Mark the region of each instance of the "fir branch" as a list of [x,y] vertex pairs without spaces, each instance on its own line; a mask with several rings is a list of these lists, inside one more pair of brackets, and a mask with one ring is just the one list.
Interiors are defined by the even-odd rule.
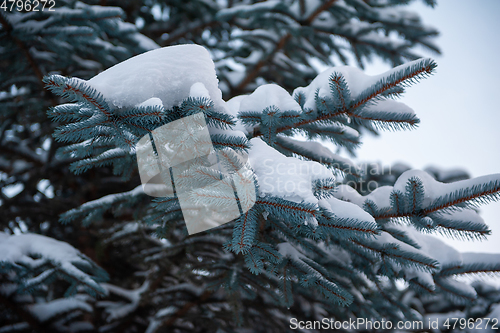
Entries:
[[329,0],[325,2],[320,6],[306,19],[306,23],[309,24],[310,24],[324,11],[330,8],[337,0]]
[[294,212],[310,214],[310,215],[315,216],[316,212],[318,212],[314,208],[306,206],[301,206],[297,204],[284,200],[281,202],[277,200],[272,200],[269,198],[265,199],[264,198],[256,200],[256,203],[265,206],[270,206],[278,209],[285,210],[289,212],[292,211]]
[[350,238],[349,240],[359,246],[380,254],[380,255],[389,257],[390,258],[395,258],[397,263],[407,262],[422,267],[431,272],[439,268],[439,264],[436,260],[419,255],[414,253],[411,255],[405,251],[401,250],[397,244],[391,243],[385,243],[381,246],[374,242],[367,242],[363,243],[359,240],[354,239]]
[[[258,75],[261,69],[274,57],[276,53],[285,48],[286,44],[292,37],[291,33],[287,33],[277,42],[276,46],[265,58],[261,59],[243,79],[238,85],[235,90],[240,92],[244,91],[246,86],[252,82]],[[331,7],[337,0],[328,0],[316,9],[305,21],[306,25],[310,25],[321,13]]]
[[[386,91],[402,84],[410,84],[412,81],[416,81],[425,76],[432,74],[437,65],[432,59],[424,59],[423,60],[417,61],[411,66],[408,68],[404,68],[408,65],[402,65],[394,68],[391,75],[382,79],[375,84],[376,88],[375,90],[369,89],[362,93],[358,97],[358,99],[354,101],[350,108],[355,109],[363,105],[377,96],[385,92]],[[402,73],[399,73],[398,68],[399,67]]]
[[255,212],[255,208],[252,207],[251,209],[244,213],[241,217],[236,220],[234,227],[233,235],[232,248],[235,253],[246,253],[250,247],[254,246],[257,229],[259,223],[257,213]]
[[436,275],[438,277],[454,276],[467,275],[479,274],[500,273],[500,263],[491,263],[475,262],[477,263],[466,264],[450,265],[441,269]]
[[[476,207],[477,204],[500,200],[500,180],[493,181],[490,181],[486,183],[460,189],[447,194],[436,200],[423,210],[424,214],[428,214],[436,211],[466,203],[472,207]],[[468,182],[468,180],[457,182],[458,183]]]
[[417,279],[419,278],[414,278],[408,281],[408,282],[410,286],[418,290],[422,290],[430,294],[435,294],[435,289],[431,289],[428,285],[422,283]]
[[476,295],[472,296],[472,295],[466,293],[466,291],[455,288],[452,286],[446,283],[446,279],[435,279],[435,284],[443,291],[454,297],[454,298],[460,302],[474,302],[476,299]]
[[85,84],[85,81],[75,78],[66,78],[62,76],[53,74],[42,79],[48,89],[54,92],[59,93],[64,97],[74,100],[91,104],[109,118],[113,115],[107,110],[110,110],[102,95],[93,88]]
[[[280,127],[275,131],[279,133],[308,124],[319,121],[330,119],[344,113],[354,117],[358,115],[352,111],[362,106],[377,96],[389,90],[406,83],[407,84],[413,80],[417,80],[426,75],[430,75],[436,66],[436,65],[431,59],[425,59],[416,63],[405,70],[401,70],[405,73],[400,75],[397,70],[398,66],[392,70],[395,72],[388,77],[381,80],[376,84],[377,88],[373,91],[369,90],[361,94],[359,99],[352,102],[348,109],[332,113],[322,114],[318,115],[317,117],[305,119],[294,124]],[[408,123],[408,119],[404,121],[396,119],[396,122]],[[416,124],[416,120],[411,120],[409,125]],[[399,67],[403,67],[407,65],[402,65]],[[359,116],[361,120],[363,116]],[[378,121],[384,122],[379,119]]]
[[200,295],[197,299],[192,302],[186,303],[183,307],[178,310],[171,316],[159,325],[157,331],[161,331],[161,330],[171,326],[175,323],[175,321],[183,316],[188,313],[190,309],[201,304],[208,300],[213,293],[213,292],[207,290]]
[[[2,13],[0,13],[0,22],[4,28],[4,29],[10,37],[15,43],[21,51],[22,51],[35,75],[39,81],[40,85],[43,87],[44,84],[43,79],[44,76],[37,63],[33,58],[30,53],[27,47],[23,43],[23,42],[12,34],[13,28],[9,22],[4,17],[5,13],[2,9]],[[53,104],[53,105],[57,105],[56,104],[55,100]]]

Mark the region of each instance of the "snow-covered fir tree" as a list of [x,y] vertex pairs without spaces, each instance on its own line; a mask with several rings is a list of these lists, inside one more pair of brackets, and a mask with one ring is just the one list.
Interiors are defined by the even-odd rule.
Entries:
[[[440,241],[439,235],[480,241],[492,233],[477,212],[477,206],[499,198],[500,174],[469,179],[467,173],[430,168],[422,172],[402,165],[370,173],[340,154],[355,154],[364,133],[415,129],[420,121],[413,110],[396,99],[411,85],[434,73],[437,64],[432,59],[420,59],[413,49],[416,44],[438,52],[431,39],[438,32],[424,25],[416,14],[403,9],[409,1],[356,0],[310,1],[109,1],[105,4],[57,0],[53,11],[0,11],[1,204],[0,261],[0,332],[283,332],[291,330],[291,317],[304,322],[363,318],[381,321],[428,321],[440,318],[441,327],[421,327],[422,331],[493,329],[477,319],[499,317],[499,291],[480,282],[470,285],[457,277],[499,273],[500,255],[459,252]],[[146,194],[138,171],[137,142],[159,127],[192,115],[203,115],[216,153],[227,162],[246,168],[256,199],[251,208],[229,223],[189,236],[177,195],[152,198]],[[367,77],[361,69],[344,65],[352,54],[360,67],[375,55],[393,64],[393,70]],[[201,183],[224,179],[220,172],[205,168],[194,181]],[[442,326],[447,318],[473,319],[473,328],[459,325]],[[193,192],[200,196],[217,196],[212,204],[224,206],[220,193]],[[332,67],[317,74],[310,59]],[[340,149],[334,153],[324,145],[327,140]],[[238,207],[244,206],[246,197],[238,192]],[[247,162],[232,157],[247,153]]]

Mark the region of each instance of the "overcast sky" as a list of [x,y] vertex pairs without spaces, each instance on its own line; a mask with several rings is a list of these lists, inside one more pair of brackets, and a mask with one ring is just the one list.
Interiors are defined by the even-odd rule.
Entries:
[[[426,24],[436,27],[441,33],[436,43],[442,50],[442,56],[427,54],[436,60],[438,65],[436,74],[407,89],[407,93],[401,100],[414,109],[421,121],[418,129],[412,131],[384,132],[380,138],[365,137],[363,145],[358,151],[358,158],[362,161],[379,161],[385,166],[399,161],[421,170],[430,165],[446,168],[460,167],[468,171],[473,177],[500,172],[500,154],[499,150],[500,134],[500,66],[499,62],[500,46],[500,0],[438,0],[438,5],[433,9],[425,6],[418,2],[410,7],[419,13]],[[481,210],[482,216],[493,232],[487,241],[446,241],[462,251],[481,252],[500,252],[500,201],[484,206]],[[371,75],[380,73],[388,69],[388,65],[377,62],[367,67],[366,72]]]

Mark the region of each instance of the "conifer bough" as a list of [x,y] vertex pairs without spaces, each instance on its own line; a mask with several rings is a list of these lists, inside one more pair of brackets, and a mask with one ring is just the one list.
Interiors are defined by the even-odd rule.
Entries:
[[[240,332],[287,332],[292,318],[310,323],[325,318],[341,322],[353,318],[396,321],[421,320],[424,324],[439,319],[441,332],[454,327],[463,332],[473,327],[492,333],[500,310],[500,290],[485,283],[466,284],[456,277],[496,275],[500,269],[498,254],[460,253],[435,238],[435,234],[466,240],[484,240],[491,232],[476,210],[481,205],[498,199],[498,174],[472,179],[463,171],[428,168],[424,173],[400,164],[368,171],[324,144],[328,142],[353,156],[366,132],[415,129],[420,121],[412,109],[396,100],[410,85],[434,73],[435,63],[416,54],[415,46],[440,53],[434,42],[437,30],[424,24],[418,14],[408,11],[409,0],[269,0],[112,1],[57,0],[53,11],[12,12],[0,10],[0,289],[0,332],[9,332]],[[221,155],[231,156],[231,150],[248,154],[247,168],[257,196],[254,207],[235,220],[205,232],[188,236],[180,204],[176,197],[148,197],[140,184],[135,149],[136,141],[160,126],[193,114],[203,114],[209,127],[212,144]],[[360,68],[375,56],[396,68],[376,76],[366,76],[358,68],[337,66],[351,63],[350,54]],[[319,75],[314,62],[331,67]],[[177,44],[192,45],[147,52]],[[215,172],[205,175],[212,178],[221,176]],[[200,175],[196,182],[209,182]]]
[[[142,212],[136,221],[155,227],[161,237],[177,240],[146,256],[146,260],[161,260],[183,249],[200,254],[202,264],[196,272],[208,278],[199,287],[215,295],[226,294],[228,298],[251,299],[256,292],[270,294],[263,300],[270,306],[290,308],[298,297],[311,297],[328,307],[339,305],[393,319],[400,316],[393,311],[395,305],[405,317],[413,316],[410,308],[397,302],[380,290],[382,281],[406,280],[417,292],[434,293],[441,292],[456,302],[467,303],[476,297],[469,285],[453,280],[456,275],[495,272],[500,269],[500,255],[461,254],[430,234],[435,233],[457,234],[470,238],[481,238],[490,233],[489,229],[476,218],[475,206],[499,198],[500,174],[459,181],[448,184],[440,183],[424,171],[410,170],[401,174],[393,186],[382,186],[363,196],[341,181],[347,177],[361,177],[354,163],[335,154],[315,139],[331,140],[344,147],[358,140],[363,129],[413,129],[419,121],[411,108],[391,98],[395,88],[408,86],[433,73],[436,65],[430,58],[413,61],[376,76],[368,76],[358,69],[347,67],[333,67],[318,75],[308,86],[296,88],[292,95],[276,84],[262,85],[249,95],[233,97],[239,102],[224,102],[218,89],[214,66],[207,51],[198,45],[180,45],[150,51],[114,66],[88,81],[56,75],[46,76],[43,80],[51,91],[74,102],[51,108],[49,116],[70,121],[56,130],[55,139],[73,143],[61,149],[78,159],[72,166],[75,171],[110,164],[119,175],[136,168],[134,145],[140,138],[168,122],[198,113],[205,115],[215,149],[219,151],[243,150],[249,153],[248,164],[257,198],[253,207],[234,221],[187,238],[177,197],[149,199],[140,188],[88,202],[63,214],[62,221],[81,220],[96,224],[104,213],[116,205],[127,204]],[[213,174],[203,173],[191,182],[210,182]],[[225,207],[222,196],[212,195],[211,205]],[[208,253],[202,249],[205,243],[216,244]],[[307,142],[296,138],[299,132],[309,137]],[[375,302],[386,303],[388,311]]]

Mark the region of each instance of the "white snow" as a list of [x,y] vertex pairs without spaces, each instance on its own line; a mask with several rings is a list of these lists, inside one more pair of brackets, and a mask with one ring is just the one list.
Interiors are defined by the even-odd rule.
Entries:
[[440,266],[447,265],[456,264],[462,262],[462,254],[436,237],[430,235],[424,234],[418,231],[412,227],[408,226],[404,231],[411,237],[416,240],[420,247],[420,252],[427,256],[435,259],[440,262]]
[[[41,235],[27,233],[16,235],[10,235],[0,232],[0,262],[6,262],[14,264],[21,264],[28,267],[35,268],[49,262],[56,266],[52,270],[50,269],[31,279],[26,281],[26,284],[32,284],[41,281],[56,269],[63,271],[65,274],[96,290],[102,290],[101,286],[88,275],[76,267],[75,265],[86,267],[90,267],[90,260],[69,244]],[[33,255],[38,255],[41,257],[34,260]]]
[[129,290],[121,288],[117,286],[106,283],[102,284],[108,292],[117,295],[126,299],[130,301],[130,303],[107,301],[99,301],[96,306],[105,308],[104,312],[105,311],[108,315],[106,319],[109,322],[118,319],[123,318],[135,310],[139,305],[140,300],[143,293],[148,290],[150,284],[147,279],[140,288],[133,290]]
[[3,186],[1,190],[6,197],[10,198],[14,197],[20,193],[24,190],[24,184],[20,183],[15,183],[15,184]]
[[492,264],[496,264],[496,265],[500,264],[500,253],[483,253],[469,252],[465,252],[461,254],[462,256],[462,260],[463,264],[471,264],[481,262],[481,263]]
[[374,103],[366,106],[362,111],[373,112],[383,112],[403,114],[411,115],[415,115],[414,110],[405,104],[394,100],[386,99],[388,100],[381,100]]
[[[438,198],[460,190],[490,182],[500,182],[500,174],[495,174],[449,183],[442,183],[437,181],[426,172],[418,170],[408,170],[402,174],[397,180],[394,186],[382,186],[376,189],[368,195],[363,196],[350,186],[346,185],[339,185],[334,196],[342,200],[352,202],[361,207],[362,207],[367,200],[371,200],[381,209],[391,207],[390,199],[390,195],[393,190],[397,190],[403,193],[406,193],[406,185],[409,179],[413,177],[417,177],[423,182],[424,192],[423,207],[428,206]],[[447,218],[460,220],[471,219],[471,222],[483,223],[482,218],[470,210],[463,210],[462,212],[446,211],[438,211],[437,213],[442,215],[443,218]]]
[[159,310],[158,311],[155,316],[157,318],[168,316],[175,313],[178,309],[177,307],[173,306],[168,306]]
[[287,257],[295,259],[295,260],[306,257],[306,256],[301,253],[291,244],[287,242],[283,242],[285,243],[281,243],[277,244],[278,252],[283,255]]
[[434,175],[439,179],[441,180],[446,179],[454,179],[458,178],[465,179],[469,178],[469,176],[468,172],[464,170],[459,168],[449,169],[441,169],[440,167],[434,166],[430,166],[426,168],[423,170],[432,175]]
[[257,63],[264,57],[264,53],[262,50],[256,49],[254,50],[252,50],[249,56],[245,58],[239,57],[235,57],[235,60],[239,62],[240,63],[247,65],[252,65]]
[[331,98],[329,77],[335,73],[342,74],[346,82],[350,92],[351,99],[355,99],[364,91],[371,88],[373,85],[387,77],[406,68],[410,67],[426,59],[419,59],[396,67],[384,73],[373,76],[367,75],[360,69],[349,66],[330,67],[318,75],[308,86],[296,88],[293,93],[294,96],[300,93],[304,94],[305,100],[304,109],[309,110],[316,110],[315,97],[317,90],[319,97],[324,99]]
[[225,103],[222,99],[222,94],[218,87],[218,80],[216,76],[214,64],[208,51],[204,47],[197,45],[190,44],[166,47],[150,51],[131,58],[112,67],[92,78],[87,83],[103,95],[106,101],[111,107],[122,108],[134,106],[154,97],[159,98],[166,110],[180,103],[189,96],[192,85],[198,82],[202,83],[208,91],[217,111],[226,112]]
[[337,127],[338,129],[348,136],[352,138],[358,138],[360,137],[360,133],[356,130],[353,128],[340,123],[331,124],[325,123],[314,123],[314,126],[320,129],[323,128],[330,128],[333,126]]
[[[294,145],[305,149],[310,151],[320,158],[320,161],[326,162],[331,160],[335,162],[339,162],[345,164],[345,166],[348,166],[350,172],[358,174],[360,172],[358,168],[354,162],[349,159],[334,153],[328,148],[319,142],[313,141],[301,141],[280,135],[279,139]],[[357,133],[354,129],[353,131]]]
[[484,220],[479,214],[479,213],[471,209],[462,209],[464,210],[444,211],[439,211],[435,213],[437,217],[438,216],[444,219],[450,220],[461,221],[473,222],[474,223],[483,225],[485,224]]
[[346,201],[351,202],[363,208],[364,203],[368,200],[370,200],[376,204],[379,209],[386,208],[390,207],[390,195],[393,188],[390,186],[382,186],[376,189],[368,195],[364,196],[358,193],[355,189],[350,186],[346,185],[339,185],[333,195],[337,198]]
[[394,185],[394,189],[405,193],[405,187],[409,179],[413,177],[417,177],[423,182],[424,192],[423,207],[427,206],[440,197],[444,196],[463,189],[471,188],[474,186],[481,185],[490,182],[500,182],[500,174],[493,174],[451,183],[442,183],[437,181],[427,173],[425,171],[415,170],[410,170],[403,173],[398,179]]
[[380,75],[372,76],[367,75],[361,70],[357,68],[349,66],[341,66],[337,67],[334,67],[327,69],[318,75],[308,86],[296,88],[293,93],[294,96],[300,93],[304,94],[305,97],[304,110],[316,110],[315,95],[318,90],[318,97],[325,99],[331,99],[331,90],[329,85],[330,81],[330,76],[335,73],[339,73],[343,75],[350,90],[351,98],[354,98],[367,88],[371,86],[380,79]]
[[240,105],[239,112],[248,111],[252,111],[261,112],[269,106],[274,106],[281,111],[302,111],[300,106],[285,89],[275,84],[267,84],[258,87],[254,92],[240,101]]
[[330,197],[328,198],[319,200],[319,206],[329,211],[339,218],[348,219],[355,219],[361,221],[370,222],[375,223],[375,219],[369,214],[361,208],[355,204],[338,199],[334,197]]
[[310,203],[318,203],[318,199],[314,196],[312,188],[312,181],[318,179],[333,178],[333,173],[320,163],[308,161],[303,161],[293,157],[287,157],[268,145],[261,138],[253,138],[250,142],[252,146],[249,152],[249,162],[257,177],[259,185],[260,196],[270,195],[282,198],[291,201],[299,203],[303,201]]
[[143,107],[155,106],[159,106],[163,107],[163,103],[162,103],[161,99],[160,99],[156,97],[153,97],[139,104],[138,106]]
[[[60,263],[67,262],[75,262],[83,264],[86,262],[79,251],[67,243],[56,240],[45,236],[34,234],[9,235],[0,231],[0,261],[12,263],[18,262],[30,266],[37,265],[42,261],[49,260]],[[29,256],[31,254],[37,254],[41,255],[42,259],[34,259]]]
[[195,98],[210,98],[210,94],[202,82],[196,82],[191,86],[189,96]]
[[76,310],[79,310],[91,313],[93,312],[93,308],[90,305],[83,301],[74,297],[69,298],[58,299],[45,303],[39,303],[33,304],[28,306],[29,311],[39,319],[42,322],[46,321],[53,317],[63,313],[65,313]]
[[240,107],[241,101],[247,97],[249,95],[239,95],[232,98],[226,102],[226,105],[229,113],[233,116],[236,121],[236,123],[234,127],[233,128],[242,132],[246,135],[253,132],[253,128],[254,127],[250,126],[243,125],[237,116],[239,111],[240,111]]

